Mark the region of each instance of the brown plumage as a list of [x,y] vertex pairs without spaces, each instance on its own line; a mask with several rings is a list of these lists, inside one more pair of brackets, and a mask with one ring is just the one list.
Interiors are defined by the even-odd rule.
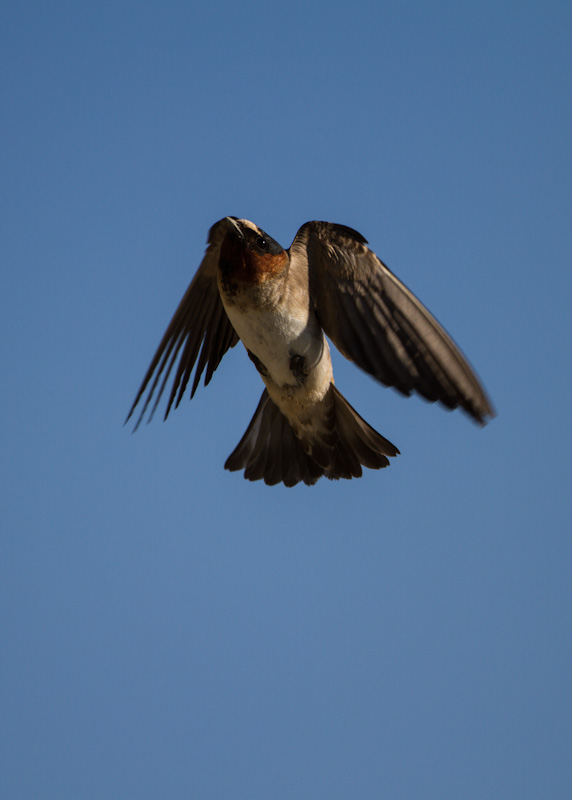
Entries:
[[407,395],[416,392],[451,409],[459,407],[482,425],[495,413],[472,368],[446,332],[419,301],[368,248],[366,240],[351,228],[324,222],[308,222],[300,228],[289,250],[285,250],[253,223],[228,216],[211,227],[206,254],[162,340],[129,413],[128,420],[147,391],[136,429],[155,395],[151,418],[176,363],[176,368],[165,415],[181,401],[196,363],[191,392],[193,397],[204,369],[206,386],[224,354],[241,339],[266,386],[257,409],[243,437],[224,465],[231,470],[244,470],[245,478],[292,486],[301,481],[312,485],[323,475],[331,479],[360,477],[363,466],[379,470],[400,452],[361,418],[334,386],[327,336],[345,356],[381,382]]

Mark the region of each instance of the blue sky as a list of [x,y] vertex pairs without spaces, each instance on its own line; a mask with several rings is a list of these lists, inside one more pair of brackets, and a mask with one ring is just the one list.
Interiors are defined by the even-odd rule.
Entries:
[[[572,208],[571,201],[570,6],[564,2],[305,3],[56,2],[5,2],[0,12],[3,123],[1,132],[2,398],[0,582],[1,796],[9,798],[330,798],[569,798],[572,781],[570,456]],[[476,367],[499,415],[482,431],[463,416],[383,388],[338,356],[334,362],[337,386],[365,418],[403,452],[390,468],[355,481],[273,489],[222,470],[257,405],[263,384],[240,346],[227,355],[211,382],[163,424],[159,418],[133,435],[122,423],[165,327],[202,257],[209,225],[227,214],[252,219],[286,247],[305,220],[324,219],[352,226],[443,323]]]

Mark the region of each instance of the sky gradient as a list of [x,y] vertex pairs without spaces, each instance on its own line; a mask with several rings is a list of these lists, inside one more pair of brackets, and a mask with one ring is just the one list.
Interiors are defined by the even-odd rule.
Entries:
[[[569,799],[572,784],[570,455],[572,184],[572,107],[570,102],[572,10],[565,2],[307,3],[5,2],[0,11],[3,125],[1,131],[2,396],[0,582],[0,796],[12,799],[281,798]],[[212,381],[162,423],[160,416],[133,435],[123,421],[163,332],[202,257],[209,227],[226,214],[253,220],[286,248],[306,220],[321,219],[350,225],[429,308],[470,358],[499,414],[484,430],[466,417],[380,386],[338,355],[333,358],[337,386],[362,416],[402,451],[389,468],[354,480],[288,488],[249,483],[222,466],[250,421],[263,387],[241,344],[225,356]]]

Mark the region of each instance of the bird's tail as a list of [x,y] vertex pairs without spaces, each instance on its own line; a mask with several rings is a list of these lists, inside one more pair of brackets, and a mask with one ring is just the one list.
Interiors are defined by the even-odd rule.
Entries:
[[244,469],[244,477],[252,481],[262,479],[269,485],[283,483],[287,486],[293,486],[301,481],[311,486],[322,476],[332,479],[361,477],[363,466],[377,470],[389,465],[388,457],[399,455],[399,450],[370,426],[331,384],[319,408],[320,426],[299,430],[297,435],[287,419],[265,390],[253,417],[241,441],[225,463],[225,468],[232,471]]

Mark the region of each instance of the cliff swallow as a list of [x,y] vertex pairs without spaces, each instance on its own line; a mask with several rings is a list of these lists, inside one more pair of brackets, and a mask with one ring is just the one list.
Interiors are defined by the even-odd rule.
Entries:
[[345,356],[381,382],[408,396],[414,391],[451,409],[459,407],[482,425],[495,413],[480,383],[459,349],[432,315],[367,246],[364,236],[347,226],[315,221],[302,225],[288,251],[250,221],[227,216],[211,227],[205,256],[164,335],[126,419],[130,418],[148,387],[136,430],[156,392],[151,418],[178,359],[165,416],[174,404],[178,406],[197,362],[190,397],[194,395],[204,369],[206,386],[227,350],[241,340],[266,386],[248,429],[224,466],[230,470],[244,470],[244,478],[291,486],[301,482],[312,485],[323,475],[330,479],[361,477],[362,466],[378,469],[389,465],[388,457],[399,455],[398,449],[366,423],[335,387],[327,336]]

